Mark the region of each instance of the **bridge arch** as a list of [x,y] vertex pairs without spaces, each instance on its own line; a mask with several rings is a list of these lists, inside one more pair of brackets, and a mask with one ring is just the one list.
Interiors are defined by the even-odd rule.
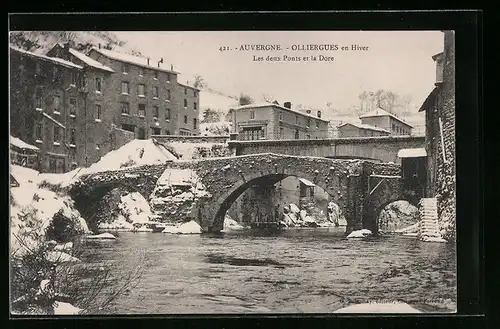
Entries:
[[[294,177],[306,179],[310,181],[325,191],[330,196],[330,200],[339,206],[343,211],[346,205],[347,193],[347,177],[343,175],[334,177],[328,177],[324,178],[318,171],[312,171],[302,170],[297,167],[286,166],[286,167],[271,173],[267,172],[253,172],[246,174],[236,181],[233,185],[218,196],[213,205],[214,212],[212,213],[213,219],[210,230],[217,231],[222,229],[225,216],[227,211],[240,195],[248,189],[255,185],[268,186],[272,186],[287,177]],[[198,216],[202,215],[198,212]],[[350,224],[354,225],[354,223],[347,223]]]

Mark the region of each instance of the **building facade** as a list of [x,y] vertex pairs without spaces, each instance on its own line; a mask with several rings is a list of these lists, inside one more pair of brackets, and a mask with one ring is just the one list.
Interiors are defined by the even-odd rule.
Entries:
[[456,212],[455,179],[456,175],[455,162],[455,54],[454,31],[444,31],[444,51],[432,57],[436,64],[436,76],[435,87],[421,106],[420,111],[425,111],[426,119],[427,184],[426,196],[430,198],[435,196],[438,200],[438,216],[441,226],[445,226],[445,234],[453,234]]
[[11,135],[39,148],[39,162],[36,167],[42,172],[64,172],[71,168],[71,164],[77,160],[76,152],[81,146],[76,133],[71,127],[72,114],[75,108],[83,100],[81,87],[84,71],[83,67],[66,60],[40,55],[10,46],[10,125]]
[[267,140],[300,139],[319,139],[328,138],[329,130],[328,121],[321,118],[321,113],[319,110],[316,116],[306,113],[299,112],[291,109],[291,104],[287,102],[284,107],[274,103],[258,104],[251,104],[231,109],[233,133],[238,134],[238,140]]
[[370,125],[353,123],[345,123],[337,126],[338,132],[338,138],[347,137],[367,137],[386,136],[391,135],[391,132],[382,128],[375,127]]
[[199,94],[198,89],[178,84],[178,72],[174,71],[172,66],[169,70],[163,66],[163,59],[157,62],[153,62],[148,58],[129,55],[95,47],[88,53],[89,57],[113,69],[116,73],[111,76],[110,87],[110,93],[108,97],[113,105],[111,111],[114,115],[114,123],[123,130],[134,132],[139,139],[147,139],[154,135],[199,135],[198,115],[199,101]]
[[358,117],[361,119],[361,123],[365,125],[369,125],[377,128],[381,128],[390,132],[391,135],[411,135],[412,124],[411,125],[395,115],[384,110],[385,109],[377,108],[376,109]]

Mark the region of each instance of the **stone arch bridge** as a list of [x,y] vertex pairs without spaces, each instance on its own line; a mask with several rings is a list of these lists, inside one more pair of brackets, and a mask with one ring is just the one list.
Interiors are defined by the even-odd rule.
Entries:
[[93,216],[92,211],[107,192],[116,187],[123,187],[130,191],[137,191],[150,203],[153,192],[162,174],[171,169],[188,169],[194,173],[206,192],[203,196],[195,197],[188,219],[194,219],[201,225],[204,231],[218,231],[222,229],[226,212],[239,195],[249,188],[265,189],[286,177],[291,176],[307,179],[320,187],[330,195],[330,199],[341,207],[347,221],[347,231],[364,228],[376,231],[376,218],[385,205],[395,200],[407,200],[415,204],[416,199],[412,193],[404,193],[400,165],[385,163],[376,163],[365,160],[350,160],[321,158],[317,157],[282,155],[269,153],[252,155],[218,158],[211,158],[189,161],[179,161],[156,165],[144,166],[120,170],[101,172],[82,176],[71,188],[69,192],[84,217]]

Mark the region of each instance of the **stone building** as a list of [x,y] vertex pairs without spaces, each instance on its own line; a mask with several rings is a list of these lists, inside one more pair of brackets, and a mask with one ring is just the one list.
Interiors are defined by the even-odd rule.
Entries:
[[421,106],[420,111],[426,111],[426,142],[427,164],[427,184],[426,194],[428,198],[436,197],[438,202],[438,215],[440,226],[444,232],[445,237],[453,235],[455,222],[456,208],[455,183],[455,86],[455,54],[454,31],[444,31],[444,51],[431,57],[436,63],[436,76],[435,87]]
[[359,137],[382,136],[386,136],[391,135],[391,132],[385,129],[365,124],[351,123],[345,123],[337,126],[338,132],[338,137]]
[[411,133],[412,125],[411,125],[395,115],[381,108],[377,108],[367,113],[360,115],[361,123],[365,125],[369,125],[377,128],[381,128],[390,132],[391,135],[410,135]]
[[36,167],[43,172],[66,172],[77,158],[72,150],[79,150],[81,146],[75,130],[70,129],[73,112],[77,104],[82,103],[82,83],[84,67],[66,60],[33,53],[11,46],[10,51],[10,125],[11,135],[39,148],[39,162]]
[[317,116],[307,113],[299,112],[292,109],[290,102],[285,102],[284,107],[275,103],[255,104],[246,105],[231,109],[233,133],[238,134],[238,139],[243,140],[270,140],[293,139],[319,139],[328,138],[329,131],[328,124],[328,120],[321,119],[321,111],[317,111]]
[[189,87],[178,83],[179,72],[174,71],[172,65],[169,70],[163,66],[163,58],[158,61],[153,61],[149,58],[130,55],[95,47],[88,52],[89,57],[113,69],[116,73],[111,76],[110,87],[110,92],[107,97],[112,105],[111,111],[114,115],[115,124],[121,128],[135,133],[137,138],[146,139],[154,135],[199,135],[198,117],[199,113],[199,90],[193,87]]

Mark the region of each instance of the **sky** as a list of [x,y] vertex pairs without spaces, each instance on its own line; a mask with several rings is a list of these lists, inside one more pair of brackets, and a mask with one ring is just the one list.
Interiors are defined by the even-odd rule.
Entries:
[[[179,81],[193,81],[193,75],[200,74],[209,86],[232,95],[246,93],[259,100],[265,94],[281,103],[288,101],[292,103],[321,108],[330,102],[334,108],[344,109],[360,104],[358,96],[363,91],[389,90],[400,95],[407,95],[411,97],[413,106],[420,106],[434,86],[435,74],[435,64],[431,57],[443,50],[443,33],[439,31],[192,31],[170,32],[114,32],[132,48],[140,50],[142,54],[156,60],[163,57],[166,64],[173,64],[175,70],[181,73]],[[292,51],[292,45],[308,45],[310,44],[323,44],[338,45],[339,50]],[[280,56],[282,60],[284,55],[291,57],[302,57],[309,56],[309,61],[282,61],[276,62],[254,61],[254,57]],[[282,51],[246,51],[234,50],[244,45],[257,45],[281,45]],[[340,47],[353,45],[368,47],[366,51],[343,51]],[[318,59],[320,55],[334,57],[334,61],[311,61],[312,54]],[[220,47],[230,47],[230,51],[220,51]]]

